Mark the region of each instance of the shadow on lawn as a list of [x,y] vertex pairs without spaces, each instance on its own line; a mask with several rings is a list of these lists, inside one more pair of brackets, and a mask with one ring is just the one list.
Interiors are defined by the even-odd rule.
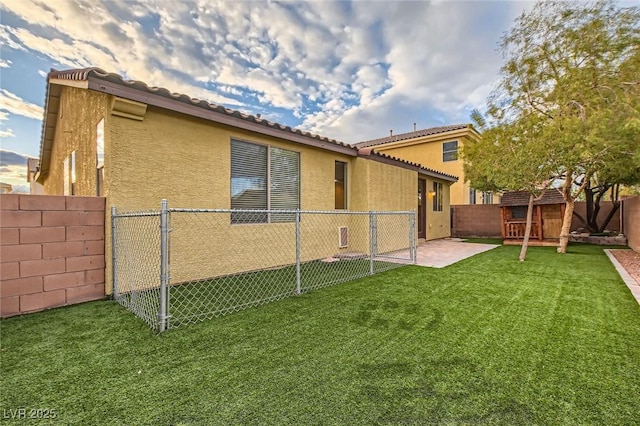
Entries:
[[[463,424],[492,423],[497,422],[510,424],[535,422],[535,415],[529,407],[511,398],[505,398],[498,396],[491,406],[478,407],[476,396],[495,386],[492,379],[487,377],[479,365],[468,359],[461,357],[452,357],[445,359],[427,359],[420,363],[420,367],[404,362],[360,364],[358,371],[359,377],[363,383],[371,383],[371,378],[383,379],[380,385],[363,385],[360,394],[381,409],[382,414],[377,418],[376,423],[383,424],[435,424],[446,423]],[[459,415],[451,415],[450,407],[459,407]]]

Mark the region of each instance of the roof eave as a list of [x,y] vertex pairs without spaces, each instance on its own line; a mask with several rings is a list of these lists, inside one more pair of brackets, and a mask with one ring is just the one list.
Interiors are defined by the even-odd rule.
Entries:
[[39,162],[39,170],[36,176],[36,181],[42,184],[44,179],[48,176],[53,140],[55,136],[61,91],[61,85],[52,83],[48,79],[45,100],[45,106],[43,116]]
[[261,123],[253,122],[237,117],[206,109],[197,105],[186,103],[176,99],[171,99],[160,95],[142,91],[136,88],[124,86],[120,84],[89,76],[88,81],[88,88],[100,92],[170,110],[222,124],[261,134],[339,153],[351,156],[357,156],[357,148],[350,146],[337,144],[332,142],[320,140],[306,136],[300,133],[284,131]]
[[475,139],[480,137],[479,133],[472,127],[463,128],[421,136],[410,137],[368,146],[369,147],[374,147],[378,149],[386,149],[409,146],[438,141],[444,139],[453,139],[470,136]]

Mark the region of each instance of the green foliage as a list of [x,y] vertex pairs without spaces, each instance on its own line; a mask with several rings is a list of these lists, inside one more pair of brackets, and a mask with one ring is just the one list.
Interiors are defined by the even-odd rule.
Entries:
[[[512,28],[501,40],[501,48],[506,61],[501,70],[501,82],[488,100],[486,122],[488,126],[480,141],[465,148],[465,174],[474,187],[494,186],[514,190],[540,189],[554,180],[562,183],[564,200],[572,204],[589,185],[596,186],[594,180],[611,184],[640,182],[640,11],[638,7],[624,8],[609,0],[593,2],[541,1],[518,18]],[[572,214],[567,214],[563,224],[560,251],[565,251]],[[483,159],[489,155],[499,156],[492,160]]]
[[[554,1],[542,1],[516,19],[514,27],[501,39],[501,46],[506,62],[501,69],[502,77],[500,84],[488,100],[487,117],[481,119],[476,111],[472,116],[478,124],[488,123],[479,147],[466,147],[464,157],[472,186],[480,188],[490,184],[507,189],[525,189],[539,186],[551,177],[560,179],[569,174],[569,185],[582,184],[597,174],[601,180],[632,184],[640,180],[640,11],[637,7],[621,8],[612,1],[600,1],[593,3]],[[570,192],[575,200],[582,188],[572,186]],[[495,160],[482,160],[483,155],[499,155]]]
[[[517,247],[503,246],[443,269],[410,266],[154,336],[146,325],[112,301],[94,302],[0,321],[2,336],[0,355],[0,404],[9,417],[9,409],[54,409],[58,418],[51,422],[40,420],[37,424],[93,425],[364,424],[638,424],[640,345],[640,308],[599,246],[571,246],[566,262],[561,262],[550,248],[531,248],[528,263],[516,262]],[[3,419],[3,424],[28,424],[23,420]]]

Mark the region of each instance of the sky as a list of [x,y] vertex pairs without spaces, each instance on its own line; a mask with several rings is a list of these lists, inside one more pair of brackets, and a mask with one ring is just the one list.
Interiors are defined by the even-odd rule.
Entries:
[[503,60],[498,49],[499,37],[512,26],[515,18],[534,3],[521,1],[310,1],[306,2],[179,0],[0,0],[0,182],[14,184],[17,191],[26,190],[26,157],[39,157],[46,77],[50,69],[98,67],[125,77],[225,106],[348,143],[352,143],[399,133],[435,126],[470,122],[471,110],[482,107],[496,82]]

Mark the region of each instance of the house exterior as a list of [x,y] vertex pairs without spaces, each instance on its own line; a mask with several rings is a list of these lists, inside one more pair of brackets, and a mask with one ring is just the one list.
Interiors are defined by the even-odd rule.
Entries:
[[378,152],[388,154],[398,158],[417,163],[459,177],[459,181],[451,186],[451,205],[477,204],[499,204],[499,195],[488,192],[475,191],[464,179],[463,161],[458,154],[469,140],[476,140],[480,136],[470,123],[435,127],[409,132],[361,142],[355,145],[360,148],[374,148]]
[[[558,245],[565,211],[565,202],[560,191],[556,189],[550,189],[545,192],[541,198],[534,201],[530,239],[530,245]],[[503,194],[500,204],[501,226],[502,237],[505,244],[521,244],[525,233],[526,217],[530,195],[527,191],[510,191]]]
[[8,193],[12,193],[13,189],[12,185],[6,183],[0,182],[0,194]]
[[43,186],[36,181],[36,176],[38,172],[39,164],[39,159],[33,158],[29,158],[27,162],[27,181],[29,184],[30,194],[35,195],[40,195],[44,194],[44,190]]
[[[438,171],[367,148],[363,149],[235,111],[135,81],[125,81],[119,75],[108,73],[96,68],[49,72],[42,136],[39,171],[36,178],[48,195],[105,196],[108,209],[113,205],[120,211],[159,209],[161,199],[168,199],[171,206],[185,208],[230,209],[277,209],[379,211],[389,210],[418,211],[418,237],[426,239],[450,237],[449,186],[458,180],[455,176]],[[230,217],[224,230],[217,230],[215,237],[247,242],[246,259],[251,257],[256,235],[276,226],[294,226],[291,222],[236,215]],[[106,229],[107,252],[110,252],[110,229]],[[271,249],[279,250],[275,241]]]

